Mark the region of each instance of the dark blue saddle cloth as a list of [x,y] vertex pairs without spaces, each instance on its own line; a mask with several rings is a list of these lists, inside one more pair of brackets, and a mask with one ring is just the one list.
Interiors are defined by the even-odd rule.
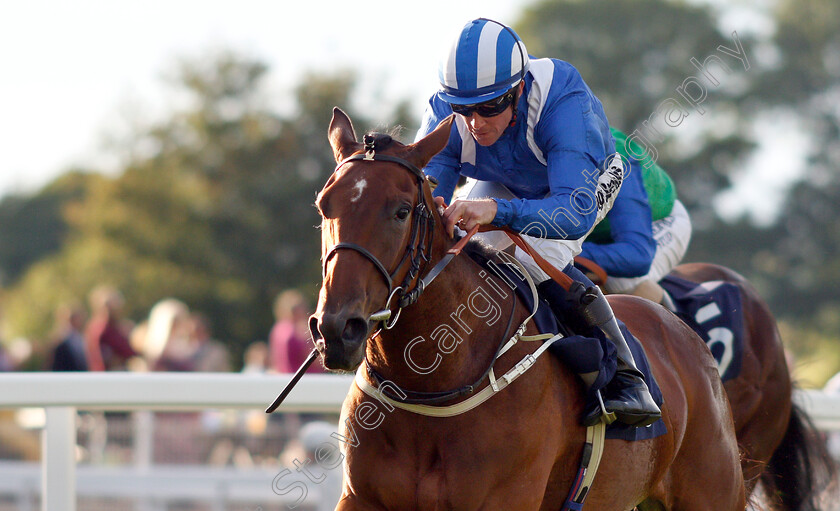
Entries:
[[743,310],[740,290],[733,284],[722,281],[714,281],[698,284],[675,276],[669,275],[660,281],[660,285],[669,293],[676,307],[675,314],[694,330],[706,343],[715,358],[723,381],[727,381],[738,376],[741,372],[744,339]]
[[[562,352],[561,360],[569,366],[572,360],[575,365],[571,369],[578,374],[599,371],[599,376],[587,400],[595,399],[594,390],[602,388],[613,378],[616,369],[615,348],[595,329],[596,337],[577,335],[569,335],[555,342],[550,351],[554,353]],[[619,325],[631,351],[637,366],[645,376],[645,380],[657,405],[661,406],[663,402],[662,393],[650,369],[647,357],[640,343],[620,320]],[[530,287],[520,274],[519,270],[506,264],[491,263],[484,265],[511,286],[529,310],[533,310],[533,296]],[[606,437],[630,441],[654,438],[665,433],[666,429],[664,422],[660,420],[644,428],[635,428],[616,422],[607,427]],[[546,302],[540,298],[538,308],[533,320],[540,332],[560,332],[559,325],[555,316]]]
[[[619,321],[619,325],[634,358],[637,367],[644,375],[645,381],[656,404],[661,408],[664,400],[661,390],[651,370],[647,357],[639,340],[631,334],[623,322]],[[615,422],[607,427],[606,438],[611,439],[620,439],[628,441],[649,439],[657,437],[666,433],[665,422],[661,419],[646,427],[640,428],[628,426],[622,423]]]

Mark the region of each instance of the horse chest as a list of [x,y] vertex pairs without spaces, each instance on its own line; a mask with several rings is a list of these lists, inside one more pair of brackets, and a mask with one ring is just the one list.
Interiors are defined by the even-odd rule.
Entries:
[[347,461],[356,496],[369,503],[390,510],[449,510],[476,511],[497,508],[485,506],[496,482],[495,468],[502,465],[486,451],[496,444],[476,434],[472,439],[475,443],[449,435],[449,440],[434,433],[405,424],[383,424],[380,430],[362,433],[358,447],[349,449]]
[[[476,473],[475,467],[469,466],[460,461],[446,463],[441,461],[426,467],[416,467],[392,481],[396,488],[401,488],[400,495],[393,498],[388,505],[388,509],[436,510],[451,510],[476,511],[487,509],[484,504],[492,490],[485,475]],[[406,507],[405,488],[411,488],[412,502]],[[400,473],[394,470],[393,475]]]

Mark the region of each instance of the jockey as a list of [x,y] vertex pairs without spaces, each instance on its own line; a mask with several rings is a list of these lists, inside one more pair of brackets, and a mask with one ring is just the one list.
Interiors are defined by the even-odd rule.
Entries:
[[609,277],[603,285],[604,291],[610,294],[622,293],[642,296],[673,309],[670,299],[657,282],[669,273],[683,259],[690,240],[692,229],[688,212],[676,196],[675,188],[671,179],[643,148],[617,129],[611,128],[616,144],[616,150],[621,155],[627,169],[621,190],[605,219],[596,226],[583,243],[581,257],[591,260],[603,269]]
[[[601,104],[572,65],[557,59],[530,59],[522,41],[510,27],[481,17],[466,24],[439,67],[441,90],[430,98],[417,139],[431,132],[440,122],[454,112],[456,117],[447,145],[423,170],[439,182],[434,192],[439,205],[451,199],[460,175],[477,179],[468,197],[455,199],[444,211],[443,220],[451,237],[456,224],[467,231],[476,225],[507,226],[520,232],[542,256],[577,282],[570,293],[544,273],[528,255],[517,248],[516,257],[522,261],[557,316],[601,330],[617,351],[617,372],[606,389],[604,404],[622,422],[636,427],[654,423],[661,415],[636,364],[609,305],[600,290],[572,264],[587,234],[616,197],[608,191],[604,201],[595,201],[596,189],[610,173],[603,170],[615,153],[614,140]],[[589,407],[582,422],[591,426],[602,420],[600,408]],[[594,384],[598,372],[579,374],[588,388]],[[620,185],[621,171],[616,181],[605,188],[612,192]]]

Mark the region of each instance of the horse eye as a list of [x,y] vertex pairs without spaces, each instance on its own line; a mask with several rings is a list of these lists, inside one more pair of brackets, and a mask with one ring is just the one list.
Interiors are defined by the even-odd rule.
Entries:
[[405,220],[409,215],[411,210],[410,207],[406,206],[401,206],[397,211],[395,217],[399,220]]

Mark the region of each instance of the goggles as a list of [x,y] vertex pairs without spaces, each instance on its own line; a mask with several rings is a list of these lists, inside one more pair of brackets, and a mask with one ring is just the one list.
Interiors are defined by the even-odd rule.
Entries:
[[511,104],[515,95],[515,88],[499,97],[482,103],[466,105],[451,104],[453,112],[469,118],[474,112],[483,117],[494,117],[504,112]]

